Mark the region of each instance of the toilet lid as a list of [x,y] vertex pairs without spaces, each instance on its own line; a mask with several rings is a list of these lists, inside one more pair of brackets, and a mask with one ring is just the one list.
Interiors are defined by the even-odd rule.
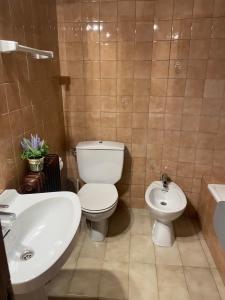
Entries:
[[111,184],[89,183],[83,186],[78,192],[78,196],[80,200],[82,209],[86,211],[96,211],[94,212],[102,211],[106,210],[113,206],[117,201],[118,197],[118,193],[116,188],[115,186]]

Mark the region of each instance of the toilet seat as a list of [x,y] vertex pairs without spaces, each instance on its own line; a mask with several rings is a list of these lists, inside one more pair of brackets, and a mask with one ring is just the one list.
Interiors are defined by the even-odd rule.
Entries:
[[118,194],[116,187],[112,184],[94,183],[87,183],[79,190],[78,195],[80,200],[81,206],[83,211],[87,212],[96,213],[100,213],[106,211],[110,209],[115,205],[117,204]]

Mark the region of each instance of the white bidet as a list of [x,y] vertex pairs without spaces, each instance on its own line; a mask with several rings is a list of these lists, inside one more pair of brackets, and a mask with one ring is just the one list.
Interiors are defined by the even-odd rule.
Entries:
[[171,247],[175,239],[173,227],[172,222],[180,216],[181,216],[186,207],[187,203],[187,199],[183,192],[178,185],[173,182],[169,183],[168,189],[164,189],[162,181],[153,181],[146,190],[145,197],[146,202],[149,207],[151,212],[155,219],[152,232],[152,239],[155,244],[160,246],[167,247]]

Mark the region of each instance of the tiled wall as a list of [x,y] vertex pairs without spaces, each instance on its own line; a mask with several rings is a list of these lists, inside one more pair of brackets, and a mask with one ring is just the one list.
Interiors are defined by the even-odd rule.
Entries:
[[57,33],[56,22],[56,10],[55,1],[15,0],[0,0],[0,39],[10,40],[14,40],[29,46],[54,51],[55,56],[54,60],[35,60],[30,56],[23,53],[17,54],[8,54],[0,55],[0,189],[11,188],[19,188],[26,166],[26,163],[21,160],[20,155],[21,151],[20,146],[20,141],[22,137],[37,133],[43,137],[49,143],[51,152],[56,152],[63,155],[64,150],[64,133],[62,107],[62,99],[58,77],[59,73]]
[[149,1],[96,0],[90,1],[58,0],[57,5],[61,74],[65,76],[66,85],[63,90],[69,169],[69,175],[72,181],[77,177],[70,149],[79,141],[101,139],[125,142],[127,148],[123,178],[118,185],[123,200],[133,207],[142,207],[144,203],[144,192],[147,185],[153,180],[158,179],[162,172],[166,172],[183,188],[195,208],[198,204],[202,174],[214,173],[225,175],[225,100],[224,96],[225,80],[225,0],[163,0]]

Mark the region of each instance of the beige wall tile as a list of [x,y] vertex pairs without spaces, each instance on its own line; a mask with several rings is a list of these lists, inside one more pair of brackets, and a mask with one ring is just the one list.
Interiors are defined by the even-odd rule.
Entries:
[[110,41],[112,42],[117,41],[117,23],[113,22],[112,23],[108,23],[104,22],[105,23],[101,23],[100,34],[100,41]]
[[126,1],[119,1],[118,4],[118,19],[121,20],[126,21],[133,20],[135,17],[135,4],[134,2]]
[[182,97],[167,97],[166,100],[166,113],[171,114],[173,114],[182,113],[183,109],[184,98]]
[[173,20],[172,34],[172,38],[173,40],[180,39],[190,39],[191,35],[192,20],[190,19],[183,19],[178,20]]
[[174,17],[177,19],[181,19],[188,18],[192,17],[193,3],[195,1],[191,0],[186,0],[188,1],[182,0],[175,0],[174,7]]
[[171,41],[171,45],[170,56],[171,59],[187,59],[189,55],[190,44],[189,40],[173,40],[175,41]]
[[169,61],[165,60],[157,60],[152,62],[152,66],[151,77],[154,78],[166,78],[168,77]]
[[166,1],[168,0],[158,0],[155,7],[155,14],[158,19],[170,19],[172,18],[173,10],[173,2],[172,0]]
[[214,7],[214,11],[213,16],[217,17],[221,16],[225,16],[225,5],[223,1],[224,0],[215,0]]
[[153,22],[137,22],[136,25],[136,41],[139,42],[148,42],[153,40]]
[[136,20],[139,21],[153,21],[154,17],[154,9],[155,5],[154,1],[138,1],[136,4]]
[[[39,61],[33,59],[23,54],[7,55],[0,58],[0,103],[0,119],[1,133],[0,144],[4,146],[0,152],[0,156],[3,161],[0,172],[0,189],[11,188],[16,188],[20,193],[22,180],[27,167],[26,162],[22,162],[20,157],[21,151],[20,142],[23,136],[29,137],[31,133],[37,134],[46,139],[52,152],[60,154],[65,162],[64,133],[62,103],[62,98],[58,80],[60,76],[60,71],[59,57],[65,59],[66,55],[65,38],[64,31],[59,32],[59,38],[58,40],[57,26],[56,6],[47,1],[44,3],[29,2],[22,3],[16,3],[12,5],[8,3],[2,4],[0,16],[1,20],[0,33],[1,38],[7,40],[18,40],[23,44],[27,43],[34,47],[41,48],[40,43],[48,41],[44,48],[54,50],[55,54],[55,59],[47,62]],[[74,35],[71,35],[71,43],[75,40],[79,40],[79,25],[74,27]],[[77,73],[72,72],[72,76],[82,77],[82,68],[79,64]],[[79,4],[76,13],[70,15],[73,19],[78,21],[79,17]],[[79,46],[77,48],[77,58],[81,54]],[[34,27],[43,29],[41,35],[39,30],[34,30]],[[54,123],[55,132],[50,133]],[[61,16],[64,15],[61,9]],[[69,16],[65,13],[65,18]],[[50,108],[51,114],[48,113]],[[48,15],[44,12],[48,11]]]
[[161,20],[154,22],[154,40],[169,40],[171,39],[172,21],[159,21]]
[[135,22],[119,22],[118,25],[118,41],[133,41],[135,36]]
[[187,78],[193,78],[200,79],[204,79],[206,75],[207,61],[205,60],[198,60],[194,59],[196,60],[190,60],[188,61],[188,65]]
[[134,57],[134,52],[135,50],[134,46],[134,42],[118,42],[118,46],[117,44],[118,50],[117,49],[118,53],[118,59],[121,60],[132,60]]
[[100,48],[100,54],[101,60],[116,60],[117,56],[116,49],[117,49],[116,47],[116,43],[114,42],[107,43],[105,42],[106,43],[101,43]]
[[98,21],[99,19],[99,3],[98,1],[94,1],[92,2],[82,2],[81,5],[81,9],[82,21]]
[[[126,171],[122,179],[132,192],[123,199],[130,206],[143,207],[144,201],[138,192],[140,187],[156,178],[165,170],[172,176],[177,176],[179,184],[188,192],[192,202],[197,205],[199,189],[199,181],[202,175],[213,169],[219,171],[217,166],[221,163],[225,147],[223,142],[224,130],[224,109],[223,104],[225,81],[224,3],[220,0],[166,0],[148,1],[144,0],[132,1],[119,1],[110,0],[79,3],[62,3],[63,13],[59,11],[59,37],[61,72],[62,76],[71,76],[70,83],[64,102],[64,111],[67,112],[66,121],[70,129],[70,139],[87,138],[106,138],[123,142],[128,145],[130,158],[135,160],[134,169]],[[29,103],[29,97],[22,92],[24,88],[19,84],[19,90],[21,94],[16,111]],[[141,167],[137,167],[136,158],[141,159]],[[12,79],[1,81],[2,76],[0,71],[0,81],[8,84]],[[2,112],[7,113],[8,108],[5,104]],[[79,134],[78,128],[86,133]],[[211,155],[214,148],[218,151]],[[71,124],[78,126],[73,129]]]
[[225,86],[225,80],[220,80],[208,79],[205,81],[204,96],[205,97],[223,97],[224,90]]
[[136,42],[135,47],[135,57],[134,55],[135,60],[150,60],[152,56],[152,42]]
[[225,43],[224,39],[214,39],[213,42],[212,41],[210,47],[209,56],[210,58],[219,59],[223,59],[225,58],[224,51],[225,47]]
[[154,41],[153,44],[153,51],[152,58],[156,60],[168,60],[170,55],[170,42],[168,41]]
[[212,20],[209,18],[198,18],[200,19],[195,19],[193,20],[192,29],[191,38],[194,39],[207,39],[210,35],[211,37]]
[[207,59],[209,55],[209,41],[207,40],[191,40],[190,43],[190,58],[195,59]]
[[165,111],[166,99],[165,97],[156,97],[152,96],[150,97],[149,106],[149,112],[152,113],[163,113]]
[[105,1],[100,3],[100,17],[101,21],[116,21],[117,19],[117,1]]
[[193,16],[196,17],[209,17],[213,15],[214,3],[214,1],[212,0],[196,0],[194,1],[194,5]]
[[151,75],[151,63],[148,61],[136,61],[134,64],[134,78],[137,79],[149,79]]
[[101,78],[116,78],[117,68],[117,62],[115,61],[101,61],[100,65],[101,71]]
[[169,79],[168,82],[167,96],[176,96],[181,97],[179,96],[184,96],[185,92],[185,88],[186,80],[184,79]]
[[170,60],[169,71],[169,77],[172,78],[186,78],[187,76],[187,60]]

